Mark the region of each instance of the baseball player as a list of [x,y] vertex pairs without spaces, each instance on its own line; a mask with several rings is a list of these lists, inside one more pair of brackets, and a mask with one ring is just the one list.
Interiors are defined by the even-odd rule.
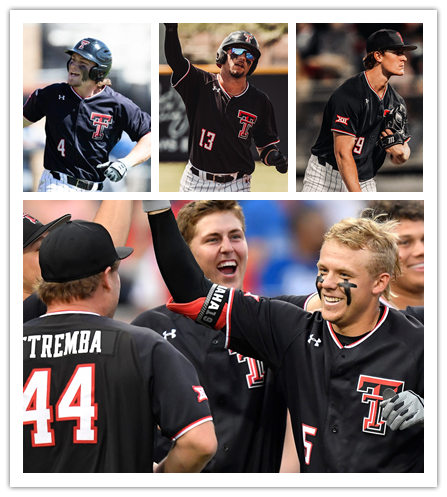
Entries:
[[[183,316],[168,310],[165,305],[142,313],[131,324],[152,328],[172,344],[192,362],[208,395],[218,441],[218,451],[203,471],[216,473],[241,472],[278,472],[281,466],[286,417],[286,409],[275,375],[261,361],[238,354],[224,347],[224,335],[217,330],[211,333],[209,329]],[[243,211],[235,200],[204,200],[187,203],[177,214],[177,222],[181,232],[206,276],[214,282],[241,289],[248,259],[248,249],[245,234],[245,221]],[[287,458],[288,472],[299,470],[296,452]],[[163,457],[169,445],[159,437],[159,453]]]
[[[380,303],[380,295],[389,293],[389,281],[400,268],[394,222],[379,223],[372,219],[350,218],[337,223],[326,233],[317,268],[316,286],[322,301],[322,312],[309,313],[289,303],[245,294],[241,291],[212,283],[206,279],[180,236],[172,211],[163,209],[167,204],[150,205],[150,201],[143,206],[148,211],[156,255],[162,274],[173,297],[168,308],[225,333],[226,347],[261,360],[278,374],[286,396],[302,472],[423,472],[424,431],[418,415],[402,430],[391,430],[381,415],[385,390],[390,389],[396,394],[411,391],[423,399],[423,327],[420,322]],[[411,402],[413,413],[418,410],[417,403]]]
[[[112,89],[110,80],[107,76],[112,66],[112,53],[102,41],[92,38],[83,38],[71,49],[65,51],[70,57],[67,63],[68,76],[67,83],[52,84],[31,94],[24,105],[23,112],[23,127],[28,126],[46,116],[45,128],[46,138],[44,157],[44,170],[37,191],[98,191],[103,189],[105,179],[115,182],[122,180],[130,167],[141,163],[150,157],[151,139],[151,121],[150,116],[129,99]],[[124,130],[136,144],[128,155],[115,161],[109,161],[108,157],[110,152],[120,139]]]
[[[45,236],[55,228],[71,219],[71,215],[67,214],[45,225],[29,214],[23,214],[23,321],[25,322],[46,313],[46,306],[39,298],[33,289],[41,276],[38,258],[40,247]],[[114,200],[103,200],[93,220],[106,227],[117,245],[122,245],[126,243],[130,227],[132,214],[132,200],[126,200],[118,201]]]
[[395,201],[381,200],[379,201],[370,201],[369,205],[375,215],[383,215],[389,219],[393,219],[399,222],[396,228],[399,239],[398,244],[401,270],[401,274],[391,282],[392,299],[391,303],[399,309],[404,309],[410,306],[424,306],[424,206],[423,201],[411,200],[401,200]]
[[193,366],[173,347],[151,330],[133,326],[112,319],[117,305],[120,291],[119,262],[132,254],[133,248],[115,247],[109,233],[101,224],[84,221],[69,221],[56,229],[43,240],[39,255],[42,277],[37,292],[48,308],[46,314],[25,324],[23,338],[23,468],[24,472],[153,472],[153,435],[156,425],[173,441],[173,448],[155,470],[159,472],[199,472],[214,453],[217,445],[206,394],[199,382]]
[[166,24],[165,46],[166,60],[173,71],[171,83],[184,101],[190,127],[189,136],[189,160],[181,180],[180,191],[224,191],[229,192],[250,191],[251,178],[255,165],[250,148],[253,140],[263,163],[268,166],[275,166],[280,173],[287,173],[287,160],[278,149],[279,139],[277,133],[273,107],[267,96],[248,82],[248,77],[255,71],[261,54],[258,42],[252,34],[246,31],[233,32],[224,39],[217,51],[216,62],[221,71],[217,74],[210,73],[195,67],[183,56],[177,30],[178,24]]
[[402,164],[410,158],[409,138],[405,103],[403,99],[389,83],[391,76],[403,76],[407,51],[415,50],[417,46],[405,44],[399,32],[387,28],[372,33],[367,40],[366,48],[367,54],[364,60],[365,71],[350,78],[333,93],[325,107],[319,136],[311,151],[311,155],[305,173],[302,192],[344,192],[376,191],[375,176],[387,156],[396,164]]

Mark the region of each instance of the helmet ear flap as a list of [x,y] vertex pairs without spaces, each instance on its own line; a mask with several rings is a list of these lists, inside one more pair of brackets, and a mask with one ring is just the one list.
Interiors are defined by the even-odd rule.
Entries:
[[226,51],[225,51],[220,47],[218,50],[216,57],[216,66],[217,64],[220,68],[221,66],[221,65],[225,64],[227,55]]

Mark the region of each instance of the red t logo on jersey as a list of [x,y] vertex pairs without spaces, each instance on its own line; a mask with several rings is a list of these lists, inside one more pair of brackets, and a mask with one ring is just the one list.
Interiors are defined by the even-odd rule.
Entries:
[[369,415],[363,421],[362,431],[365,432],[378,435],[385,435],[386,431],[386,423],[382,419],[382,408],[380,407],[380,403],[383,399],[383,393],[386,388],[391,388],[397,393],[403,391],[404,387],[404,382],[402,381],[375,377],[360,374],[357,389],[357,391],[362,393],[362,403],[369,404]]
[[96,127],[96,129],[92,136],[93,139],[102,139],[104,135],[103,128],[108,128],[112,121],[112,116],[98,113],[92,112],[90,118],[93,122]]
[[340,123],[346,125],[348,124],[349,117],[343,117],[339,115],[337,115],[337,120],[336,118],[335,123]]
[[240,110],[238,112],[238,117],[241,124],[242,124],[242,128],[239,132],[238,137],[243,139],[247,139],[249,136],[248,131],[249,133],[250,128],[254,125],[257,119],[257,116],[246,111]]

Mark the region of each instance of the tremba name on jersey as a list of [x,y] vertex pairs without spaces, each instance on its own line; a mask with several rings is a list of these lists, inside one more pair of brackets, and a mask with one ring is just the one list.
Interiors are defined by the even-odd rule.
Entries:
[[47,358],[55,358],[69,355],[86,354],[99,354],[103,353],[108,354],[112,354],[116,334],[99,330],[75,330],[62,333],[35,334],[23,337],[24,345],[24,359]]

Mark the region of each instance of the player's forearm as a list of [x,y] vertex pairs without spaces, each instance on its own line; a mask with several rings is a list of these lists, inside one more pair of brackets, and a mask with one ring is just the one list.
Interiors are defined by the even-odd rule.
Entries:
[[169,66],[170,66],[174,73],[181,74],[183,75],[188,69],[188,61],[184,58],[178,34],[177,25],[169,25],[166,29],[164,47],[166,59]]
[[346,154],[336,153],[335,154],[338,168],[341,176],[349,192],[360,192],[362,191],[359,183],[357,167],[354,159],[352,153]]
[[210,281],[206,279],[190,250],[180,233],[174,216],[171,209],[160,213],[148,215],[151,230],[155,253],[158,265],[163,278],[174,300],[179,303],[190,302],[200,297],[206,296],[212,285]]
[[160,473],[171,473],[200,472],[214,455],[217,449],[217,442],[214,431],[214,426],[212,422],[208,422],[193,429],[181,437],[177,441],[164,460],[156,467],[155,472]]
[[151,133],[149,133],[140,138],[129,154],[121,159],[125,163],[127,167],[132,167],[137,165],[149,159],[151,155]]
[[94,219],[94,222],[101,224],[109,231],[115,246],[122,246],[126,244],[130,228],[132,216],[132,209],[133,200],[103,200]]

